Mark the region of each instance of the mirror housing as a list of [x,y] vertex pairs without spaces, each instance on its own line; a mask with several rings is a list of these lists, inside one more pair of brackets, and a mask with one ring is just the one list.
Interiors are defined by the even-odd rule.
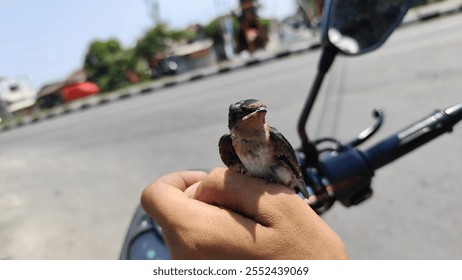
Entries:
[[324,45],[333,45],[342,53],[348,55],[359,55],[373,50],[379,47],[386,41],[393,31],[402,21],[409,8],[410,4],[410,0],[326,0],[323,13],[322,38]]

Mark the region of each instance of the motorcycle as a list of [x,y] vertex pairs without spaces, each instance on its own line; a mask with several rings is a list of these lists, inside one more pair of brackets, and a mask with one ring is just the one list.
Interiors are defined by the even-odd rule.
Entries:
[[[302,144],[296,153],[303,171],[308,191],[317,198],[311,206],[319,215],[328,211],[336,201],[347,207],[358,205],[372,196],[372,179],[377,170],[407,154],[443,134],[452,131],[453,126],[462,119],[462,102],[444,110],[438,110],[382,140],[367,149],[360,149],[359,146],[371,138],[381,128],[385,114],[378,108],[374,112],[375,123],[350,142],[344,143],[334,138],[309,139],[306,129],[308,120],[323,82],[337,55],[357,56],[374,50],[380,47],[401,23],[411,4],[405,0],[381,1],[354,1],[326,0],[324,7],[324,16],[321,27],[323,48],[318,66],[318,71],[307,98],[297,124],[298,133]],[[162,238],[162,229],[138,206],[126,236],[119,259],[170,259],[170,254]]]

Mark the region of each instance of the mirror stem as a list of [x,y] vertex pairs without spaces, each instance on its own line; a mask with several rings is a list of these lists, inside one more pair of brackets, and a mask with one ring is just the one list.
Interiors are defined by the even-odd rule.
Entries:
[[330,44],[323,49],[320,61],[319,60],[318,71],[314,83],[313,83],[299,119],[298,124],[298,133],[302,142],[302,146],[301,149],[305,157],[305,166],[316,166],[318,161],[318,156],[316,148],[314,144],[310,142],[307,134],[305,129],[308,119],[317,96],[320,89],[323,81],[326,74],[330,68],[338,52],[337,48]]

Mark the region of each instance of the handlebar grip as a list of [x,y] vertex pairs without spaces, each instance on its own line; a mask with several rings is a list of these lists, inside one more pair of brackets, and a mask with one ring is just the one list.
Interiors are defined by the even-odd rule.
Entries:
[[376,170],[430,141],[444,133],[451,132],[454,125],[462,119],[462,102],[443,111],[437,111],[432,114],[384,140],[365,151],[363,153],[369,164],[372,170]]

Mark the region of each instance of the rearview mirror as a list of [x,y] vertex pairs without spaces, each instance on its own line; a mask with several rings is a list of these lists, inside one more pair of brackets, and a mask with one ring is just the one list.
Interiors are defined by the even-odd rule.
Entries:
[[357,55],[365,53],[375,49],[381,46],[400,23],[407,12],[410,4],[408,0],[327,0],[324,7],[323,34],[323,41],[336,47],[343,53],[349,55]]

